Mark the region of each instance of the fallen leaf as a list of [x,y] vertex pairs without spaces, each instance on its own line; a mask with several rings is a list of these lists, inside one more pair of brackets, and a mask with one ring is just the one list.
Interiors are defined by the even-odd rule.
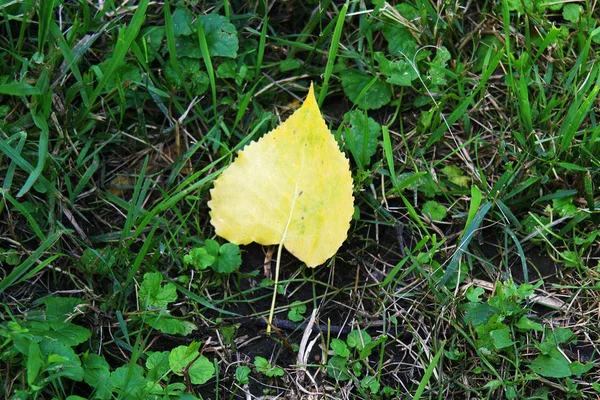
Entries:
[[336,141],[329,131],[318,107],[312,85],[304,103],[288,120],[256,142],[249,145],[240,151],[236,159],[214,183],[209,203],[211,220],[217,235],[237,244],[256,242],[263,245],[283,244],[286,249],[310,267],[316,267],[334,255],[346,238],[353,212],[352,179],[347,158],[339,149]]

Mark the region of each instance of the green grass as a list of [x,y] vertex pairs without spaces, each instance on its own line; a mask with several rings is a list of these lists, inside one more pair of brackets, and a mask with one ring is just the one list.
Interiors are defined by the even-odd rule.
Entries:
[[[0,373],[0,394],[7,398],[185,398],[228,399],[268,396],[383,399],[390,398],[598,398],[600,248],[599,12],[594,2],[488,1],[464,4],[416,0],[396,5],[380,2],[337,1],[309,2],[194,1],[84,2],[28,1],[0,2]],[[275,128],[299,106],[312,82],[329,128],[350,161],[354,182],[355,212],[345,245],[324,265],[312,270],[284,251],[275,312],[278,324],[267,337],[263,319],[268,313],[273,282],[270,272],[272,248],[229,244],[214,234],[207,206],[213,181],[233,161],[238,150]],[[314,309],[317,332],[304,331]]]

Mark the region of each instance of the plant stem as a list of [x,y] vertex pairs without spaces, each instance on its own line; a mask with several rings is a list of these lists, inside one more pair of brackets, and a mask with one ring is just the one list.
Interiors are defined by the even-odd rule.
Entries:
[[283,246],[283,242],[282,240],[278,247],[276,262],[274,287],[271,305],[268,321],[266,332],[269,336],[271,332],[272,322],[273,318],[277,292],[278,289],[279,275],[281,258]]

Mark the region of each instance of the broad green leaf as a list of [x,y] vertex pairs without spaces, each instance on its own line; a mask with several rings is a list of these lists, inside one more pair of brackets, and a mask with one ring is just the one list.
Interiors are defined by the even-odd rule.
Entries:
[[181,335],[186,336],[192,332],[197,329],[196,325],[187,321],[183,321],[175,318],[167,314],[159,314],[145,319],[145,322],[153,328],[161,331],[166,334],[177,335]]
[[485,292],[484,288],[471,286],[467,289],[467,291],[465,295],[469,301],[475,303],[479,303],[482,301],[481,297]]
[[404,27],[397,23],[385,23],[383,30],[383,34],[388,43],[388,49],[390,54],[412,62],[417,50],[417,44],[415,39],[407,28]]
[[110,398],[113,386],[110,377],[110,369],[106,360],[102,357],[92,353],[86,356],[84,363],[84,373],[83,380],[89,385],[95,389],[94,397],[92,398],[105,400]]
[[431,220],[436,221],[442,221],[446,217],[447,211],[446,207],[443,205],[435,201],[431,200],[424,203],[422,211],[423,215],[428,216]]
[[190,251],[189,254],[185,255],[183,259],[185,265],[190,265],[199,270],[203,270],[207,268],[213,264],[216,258],[215,256],[208,253],[205,247],[198,247],[200,248],[195,248]]
[[125,398],[144,398],[144,388],[148,385],[149,381],[143,376],[144,370],[142,366],[135,364],[131,365],[123,365],[111,373],[110,378],[112,386],[126,392],[130,396]]
[[144,278],[139,291],[139,297],[143,305],[164,308],[166,307],[168,303],[175,301],[177,299],[176,286],[172,283],[168,283],[162,287],[163,275],[159,272],[154,273],[148,273],[144,274]]
[[198,17],[204,31],[210,55],[223,57],[236,58],[239,45],[235,26],[228,21],[226,17],[216,14],[209,14]]
[[392,93],[390,85],[386,82],[382,80],[355,69],[350,69],[342,71],[341,76],[343,91],[350,100],[359,107],[365,110],[373,109],[377,109],[389,103],[391,98]]
[[526,316],[524,314],[519,320],[515,326],[521,331],[527,332],[533,330],[541,332],[545,331],[544,330],[543,326],[539,323],[533,321]]
[[509,327],[506,327],[494,330],[489,333],[492,339],[493,344],[496,349],[501,349],[512,346],[515,342],[511,338],[511,333]]
[[371,337],[366,331],[362,330],[353,330],[348,334],[347,341],[348,347],[355,348],[359,350],[363,349],[366,345],[372,341]]
[[29,345],[29,349],[27,357],[27,383],[31,386],[35,381],[42,366],[44,362],[38,342],[31,341]]
[[236,368],[235,374],[237,382],[243,385],[249,383],[249,379],[248,377],[251,372],[251,369],[247,366],[243,365],[245,366],[240,366],[236,367]]
[[217,234],[233,243],[244,244],[255,242],[265,245],[283,244],[285,248],[310,267],[315,267],[323,263],[334,254],[346,238],[353,212],[352,179],[347,158],[340,151],[334,138],[330,133],[321,115],[311,86],[308,96],[302,107],[280,126],[256,142],[251,144],[238,153],[238,157],[214,183],[209,203],[211,220]]
[[578,361],[576,361],[569,364],[569,368],[572,374],[578,376],[576,377],[581,377],[581,375],[588,372],[593,368],[597,366],[597,364],[593,362],[587,363],[589,364],[584,364]]
[[344,341],[340,339],[334,338],[331,342],[330,344],[331,348],[337,356],[343,357],[347,357],[350,355],[350,351]]
[[447,72],[445,71],[447,62],[451,58],[449,51],[443,46],[438,49],[435,57],[433,61],[431,62],[430,67],[429,76],[430,74],[432,84],[437,85],[445,85],[446,81],[445,77]]
[[359,357],[361,360],[371,355],[372,350],[379,346],[381,344],[387,341],[387,335],[381,335],[374,341],[370,341],[367,343],[365,343],[364,347],[360,350]]
[[169,364],[174,373],[180,376],[183,376],[183,369],[187,368],[192,383],[197,384],[203,384],[213,377],[215,372],[214,365],[204,356],[198,356],[199,354],[198,350],[196,349],[197,345],[191,346],[179,346],[171,351],[169,355]]
[[327,364],[327,371],[329,376],[339,381],[345,381],[351,378],[348,372],[348,367],[346,363],[346,358],[337,355],[330,358]]
[[299,301],[294,301],[294,302],[290,304],[290,308],[288,312],[287,316],[289,320],[295,322],[299,322],[303,320],[304,318],[303,314],[305,313],[307,309],[306,305]]
[[399,86],[411,86],[413,81],[418,78],[418,73],[409,62],[402,58],[397,61],[390,61],[380,52],[375,52],[375,59],[378,63],[381,73],[387,76],[387,82]]
[[258,372],[263,373],[266,377],[283,376],[285,371],[280,367],[271,365],[264,357],[256,356],[255,359],[254,364]]
[[212,267],[215,272],[227,274],[231,273],[235,271],[240,267],[242,262],[240,250],[238,245],[233,243],[226,243],[220,246],[219,252]]
[[530,364],[530,368],[535,372],[544,377],[551,378],[563,378],[571,376],[571,371],[569,367],[569,362],[558,351],[554,356],[540,355]]
[[583,10],[583,6],[582,8],[579,4],[571,3],[569,4],[565,4],[562,11],[563,17],[566,20],[575,23],[577,22]]
[[147,377],[152,380],[157,381],[161,379],[169,370],[169,356],[170,352],[166,351],[161,352],[154,352],[147,357],[146,363],[146,367],[148,370]]
[[65,345],[70,347],[75,346],[84,342],[90,338],[91,334],[90,330],[86,328],[70,323],[66,323],[62,321],[53,321],[48,324],[47,328],[42,328],[37,324],[33,325],[29,330],[30,334],[40,337],[50,338],[60,342]]
[[183,36],[189,36],[192,32],[192,24],[193,16],[187,9],[183,8],[177,8],[173,13],[172,17],[173,25],[174,32],[176,37]]
[[357,163],[362,167],[366,167],[370,164],[371,158],[376,152],[379,138],[381,137],[381,126],[374,120],[367,116],[366,112],[357,110],[346,113],[350,124],[350,128],[345,130],[345,137],[348,147]]
[[61,377],[65,377],[77,381],[82,381],[84,373],[79,357],[75,353],[72,348],[52,339],[45,339],[40,342],[40,347],[41,353],[47,361],[46,366],[46,372],[50,372],[50,376],[49,380],[53,380]]
[[189,369],[189,373],[190,379],[193,384],[200,385],[204,384],[214,376],[215,372],[214,364],[204,356],[200,356],[192,365]]

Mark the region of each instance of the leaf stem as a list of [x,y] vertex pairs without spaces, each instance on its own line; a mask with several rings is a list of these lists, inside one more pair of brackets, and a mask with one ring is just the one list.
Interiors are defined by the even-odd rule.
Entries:
[[274,287],[272,299],[269,316],[268,320],[268,324],[266,330],[267,335],[270,335],[271,332],[272,322],[274,314],[274,310],[276,302],[276,298],[278,289],[279,277],[281,258],[283,246],[283,241],[279,244],[278,248],[276,261],[275,274]]

